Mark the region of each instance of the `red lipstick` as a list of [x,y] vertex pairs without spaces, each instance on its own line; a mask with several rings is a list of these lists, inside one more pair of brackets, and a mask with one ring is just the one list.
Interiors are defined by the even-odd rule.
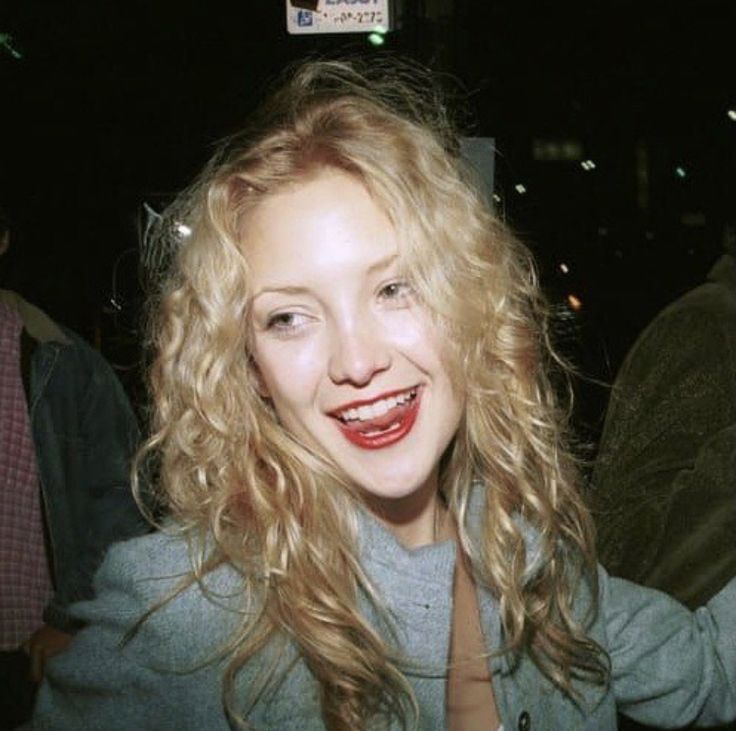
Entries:
[[[343,435],[353,444],[363,449],[380,449],[393,445],[409,434],[413,427],[418,414],[421,395],[421,390],[415,389],[416,394],[410,401],[396,406],[381,416],[366,420],[356,420],[347,422],[337,419],[338,427]],[[357,408],[362,405],[367,405],[381,399],[372,399],[371,401],[354,402],[347,406],[342,407],[340,411],[344,411],[348,408]],[[384,395],[379,398],[385,398],[407,392],[403,390]]]

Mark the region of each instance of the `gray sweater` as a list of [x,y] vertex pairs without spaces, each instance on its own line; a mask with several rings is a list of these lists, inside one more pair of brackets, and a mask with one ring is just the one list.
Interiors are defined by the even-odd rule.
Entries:
[[[127,645],[120,647],[121,637],[151,604],[166,594],[188,568],[188,551],[183,540],[157,533],[114,546],[96,577],[97,599],[76,606],[77,615],[87,623],[68,651],[51,662],[39,696],[32,729],[52,731],[226,731],[229,727],[221,703],[223,659],[217,652],[236,625],[243,605],[238,573],[225,566],[206,579],[210,597],[195,585],[151,616]],[[665,595],[609,576],[600,570],[600,610],[589,634],[609,651],[613,677],[608,689],[579,684],[582,700],[578,704],[554,689],[526,656],[514,664],[507,655],[490,661],[494,693],[504,729],[616,730],[616,707],[641,721],[666,727],[723,722],[736,716],[736,580],[732,582],[706,606],[692,613]],[[406,672],[421,708],[420,729],[435,731],[445,726],[445,664],[448,656],[455,547],[451,541],[408,551],[378,522],[365,515],[361,518],[360,551],[364,567],[375,583],[393,619],[401,648],[412,663]],[[236,697],[244,710],[261,672],[272,660],[287,671],[276,686],[263,693],[247,717],[255,729],[322,731],[316,683],[291,644],[280,657],[272,647],[247,664],[236,681]],[[488,592],[479,590],[479,603],[486,639],[491,649],[500,646],[501,632],[497,602]],[[528,549],[532,572],[535,556],[534,534],[529,530]],[[366,602],[363,609],[368,619],[380,627],[382,623]],[[588,600],[582,590],[578,604],[582,612]]]

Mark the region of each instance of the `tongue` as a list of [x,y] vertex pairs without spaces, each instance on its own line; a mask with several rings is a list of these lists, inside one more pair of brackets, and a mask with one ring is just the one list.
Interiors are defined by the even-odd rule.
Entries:
[[401,419],[409,409],[412,403],[411,400],[405,404],[394,407],[384,414],[373,419],[365,420],[356,420],[343,425],[346,428],[363,433],[368,433],[387,429]]

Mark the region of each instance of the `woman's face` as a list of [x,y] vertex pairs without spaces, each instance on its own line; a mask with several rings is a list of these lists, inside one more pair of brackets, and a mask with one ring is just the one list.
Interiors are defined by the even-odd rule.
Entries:
[[391,499],[408,497],[420,490],[436,488],[437,464],[457,430],[463,407],[462,400],[453,388],[443,360],[443,337],[399,273],[397,234],[360,182],[344,173],[329,170],[263,200],[248,221],[244,245],[253,280],[252,323],[255,360],[263,394],[271,400],[282,425],[303,440],[328,454],[364,492],[390,507]]

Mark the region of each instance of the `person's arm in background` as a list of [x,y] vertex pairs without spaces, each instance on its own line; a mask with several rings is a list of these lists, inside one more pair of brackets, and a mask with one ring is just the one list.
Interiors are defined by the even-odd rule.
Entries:
[[72,344],[60,346],[43,397],[46,401],[37,405],[43,411],[33,418],[47,418],[50,422],[41,436],[42,448],[38,449],[44,475],[44,497],[55,578],[55,592],[44,613],[45,624],[26,643],[34,679],[41,679],[46,660],[65,649],[79,625],[69,617],[69,606],[76,601],[92,598],[92,578],[111,544],[146,532],[149,528],[133,497],[130,485],[131,462],[139,440],[138,424],[128,399],[117,377],[102,356],[76,336],[72,336]]

